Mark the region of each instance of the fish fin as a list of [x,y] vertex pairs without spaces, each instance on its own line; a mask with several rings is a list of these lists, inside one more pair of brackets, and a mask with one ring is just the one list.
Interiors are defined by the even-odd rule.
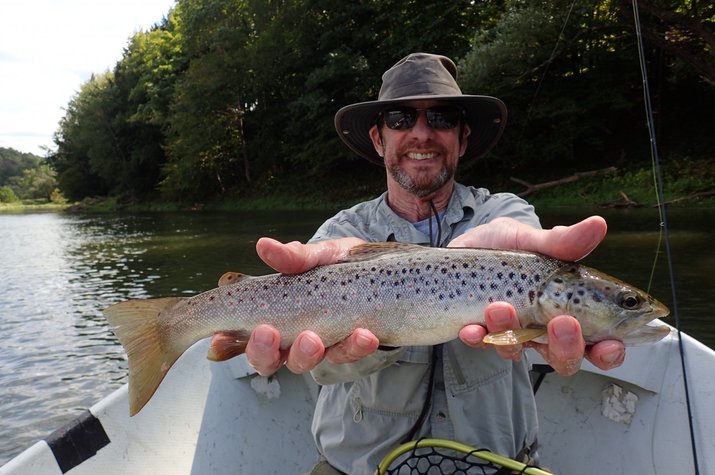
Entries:
[[159,314],[172,308],[186,298],[178,297],[142,300],[131,300],[112,305],[103,311],[112,329],[127,353],[129,374],[129,396],[130,416],[137,414],[151,398],[170,368],[186,348],[173,348],[163,339],[158,323]]
[[520,329],[508,330],[500,332],[490,333],[484,337],[483,342],[486,343],[500,346],[521,344],[535,339],[547,334],[547,328],[522,328]]
[[244,353],[251,333],[240,331],[221,331],[215,333],[211,341],[207,356],[210,361],[224,361],[240,355]]
[[219,287],[222,286],[237,282],[243,279],[250,278],[250,276],[237,272],[226,272],[219,278],[218,285]]
[[342,262],[357,262],[372,259],[380,256],[387,255],[411,252],[418,250],[424,250],[423,246],[413,244],[394,242],[377,242],[373,243],[364,243],[353,247],[349,250],[348,255]]

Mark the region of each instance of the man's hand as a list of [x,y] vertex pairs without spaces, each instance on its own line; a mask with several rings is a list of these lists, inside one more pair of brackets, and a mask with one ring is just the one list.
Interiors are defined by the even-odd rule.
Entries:
[[[575,261],[588,255],[604,238],[607,230],[606,222],[600,217],[594,216],[570,226],[560,226],[547,230],[539,230],[509,218],[499,218],[487,224],[476,228],[458,237],[450,243],[449,247],[480,247],[513,249],[536,252],[563,260]],[[526,345],[536,349],[559,374],[572,375],[578,371],[584,356],[601,369],[610,369],[621,365],[625,356],[625,347],[621,342],[610,340],[600,342],[587,348],[584,342],[579,322],[572,316],[565,315],[553,318],[548,324],[549,345],[530,343]],[[497,332],[521,327],[512,305],[505,302],[495,302],[486,308],[486,328],[479,325],[467,325],[460,332],[460,338],[467,344],[474,347],[486,346],[481,341],[488,332]],[[508,359],[520,359],[522,349],[521,345],[495,348],[501,356]]]
[[[280,335],[277,329],[268,325],[259,325],[252,333],[246,348],[246,353],[249,363],[262,375],[266,376],[275,373],[284,363],[292,372],[300,374],[311,370],[324,358],[336,364],[356,361],[376,351],[379,343],[378,339],[366,329],[357,329],[346,339],[327,349],[318,335],[311,331],[301,332],[289,349],[280,350]],[[332,264],[346,257],[351,248],[365,241],[355,238],[345,238],[314,243],[304,244],[298,242],[282,243],[270,238],[260,238],[256,245],[257,253],[266,263],[279,272],[287,274],[301,273],[320,265]],[[218,285],[227,283],[231,279],[224,276]]]
[[[561,226],[546,230],[537,229],[508,218],[500,218],[467,232],[450,243],[450,247],[479,247],[513,249],[537,252],[564,260],[576,260],[586,256],[602,241],[608,228],[601,217],[592,217],[570,226]],[[324,358],[336,364],[356,361],[376,351],[380,341],[367,329],[357,329],[345,340],[327,349],[318,335],[310,331],[301,333],[290,348],[281,351],[279,330],[267,325],[259,325],[252,334],[245,352],[249,361],[261,375],[271,375],[284,364],[294,373],[303,373],[311,370]],[[528,344],[541,353],[557,372],[566,375],[575,373],[579,368],[584,355],[599,368],[608,369],[621,365],[625,354],[625,347],[619,341],[603,341],[586,349],[578,320],[570,316],[559,316],[548,323],[549,345]],[[355,238],[345,238],[308,244],[293,242],[284,244],[269,238],[261,238],[256,245],[259,256],[269,265],[279,272],[292,274],[304,272],[316,266],[334,263],[346,257],[351,248],[365,241]],[[514,308],[506,302],[495,302],[486,309],[486,327],[479,325],[468,325],[461,330],[459,336],[466,344],[476,347],[486,346],[481,341],[487,333],[519,328],[519,323]],[[496,348],[503,358],[518,359],[521,355],[521,346]]]

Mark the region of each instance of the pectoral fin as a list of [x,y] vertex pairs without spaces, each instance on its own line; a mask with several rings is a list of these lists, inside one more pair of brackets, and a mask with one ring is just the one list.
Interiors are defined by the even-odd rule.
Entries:
[[485,343],[502,346],[521,344],[546,335],[547,331],[546,328],[521,328],[523,329],[508,330],[500,332],[490,333],[484,337],[483,342]]
[[225,361],[239,355],[244,354],[251,333],[243,331],[219,331],[214,334],[211,340],[207,356],[210,361]]

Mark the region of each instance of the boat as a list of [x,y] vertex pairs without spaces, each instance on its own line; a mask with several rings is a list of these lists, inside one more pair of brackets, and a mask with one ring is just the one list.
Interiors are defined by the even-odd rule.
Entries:
[[[271,378],[258,375],[242,356],[214,364],[205,358],[209,340],[198,342],[181,356],[148,404],[136,415],[130,418],[126,384],[98,402],[74,420],[33,445],[0,467],[0,475],[121,474],[304,474],[319,458],[309,431],[318,388],[309,375],[295,375],[284,368]],[[671,329],[671,334],[656,344],[629,348],[623,366],[604,372],[586,362],[577,374],[567,378],[557,374],[531,349],[526,355],[531,364],[540,422],[539,451],[541,465],[556,474],[715,474],[715,352],[687,334]]]

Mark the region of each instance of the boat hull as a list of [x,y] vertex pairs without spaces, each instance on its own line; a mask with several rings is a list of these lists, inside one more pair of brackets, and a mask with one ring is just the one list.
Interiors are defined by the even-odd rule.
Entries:
[[[35,473],[40,475],[113,473],[118,474],[150,473],[155,474],[197,473],[227,474],[256,473],[304,473],[319,459],[309,430],[318,388],[309,377],[295,375],[284,369],[271,379],[258,376],[242,357],[218,364],[206,361],[207,340],[195,345],[181,357],[148,405],[136,416],[129,418],[127,389],[125,385],[89,409],[87,413],[30,448],[0,468],[0,475]],[[694,473],[694,462],[677,334],[673,334],[656,344],[628,349],[627,359],[621,367],[604,373],[586,362],[578,375],[563,378],[555,373],[545,374],[536,393],[540,422],[540,464],[558,473],[600,474],[605,473]],[[715,473],[715,377],[715,352],[682,333],[699,473]],[[536,369],[545,367],[535,351],[527,356]]]

